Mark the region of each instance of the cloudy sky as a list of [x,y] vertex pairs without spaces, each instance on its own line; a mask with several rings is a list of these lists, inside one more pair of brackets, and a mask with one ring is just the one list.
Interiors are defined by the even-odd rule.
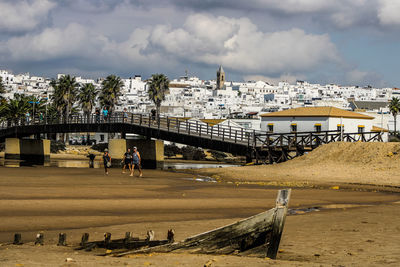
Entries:
[[0,69],[8,69],[15,73],[28,72],[53,78],[58,72],[95,78],[111,74],[129,77],[138,74],[146,78],[153,73],[164,73],[173,78],[183,75],[186,71],[203,79],[214,79],[217,67],[222,63],[228,80],[263,80],[275,83],[281,80],[292,82],[298,79],[321,83],[335,83],[346,85],[400,86],[400,77],[398,73],[400,58],[400,0],[392,0],[240,0],[7,0],[0,0]]

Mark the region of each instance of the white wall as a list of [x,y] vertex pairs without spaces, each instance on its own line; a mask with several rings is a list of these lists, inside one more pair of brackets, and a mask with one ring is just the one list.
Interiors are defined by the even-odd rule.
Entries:
[[364,125],[364,132],[370,132],[372,128],[372,124],[373,120],[364,119],[360,119],[344,118],[341,120],[340,118],[324,117],[262,117],[261,122],[261,131],[267,131],[269,122],[274,124],[274,133],[291,133],[291,124],[296,122],[297,126],[297,132],[306,132],[315,131],[315,124],[321,124],[321,131],[337,130],[337,125],[342,123],[344,126],[344,133],[358,133],[358,125]]
[[320,122],[322,131],[327,131],[329,128],[328,117],[262,117],[261,122],[261,131],[267,131],[269,122],[274,124],[274,133],[291,133],[291,124],[296,122],[297,126],[297,132],[304,132],[315,131],[315,124]]
[[358,126],[363,124],[364,128],[364,132],[371,132],[373,124],[373,120],[365,119],[341,118],[333,118],[329,118],[329,129],[331,130],[335,130],[337,129],[337,125],[341,123],[341,121],[344,126],[344,133],[357,133],[358,131]]
[[258,119],[232,119],[232,121],[233,121],[245,128],[248,129],[259,131],[260,129],[260,120]]

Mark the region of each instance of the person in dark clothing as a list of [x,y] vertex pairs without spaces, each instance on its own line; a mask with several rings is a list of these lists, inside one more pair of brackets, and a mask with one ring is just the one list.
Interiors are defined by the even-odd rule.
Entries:
[[98,109],[96,109],[95,114],[96,123],[100,123],[100,110]]
[[89,159],[89,168],[94,168],[94,160],[96,156],[95,154],[91,153],[90,152],[87,156]]
[[127,151],[124,155],[123,161],[124,163],[122,171],[122,173],[125,173],[125,169],[128,168],[129,170],[129,172],[131,172],[132,164],[132,154],[130,149],[129,147]]
[[139,177],[142,177],[141,161],[141,157],[139,152],[138,152],[136,147],[133,148],[132,159],[132,163],[131,172],[130,176],[133,176],[135,167],[139,170]]
[[108,175],[108,168],[112,167],[111,166],[111,158],[108,152],[108,149],[105,149],[104,152],[103,157],[103,161],[105,170],[105,174]]

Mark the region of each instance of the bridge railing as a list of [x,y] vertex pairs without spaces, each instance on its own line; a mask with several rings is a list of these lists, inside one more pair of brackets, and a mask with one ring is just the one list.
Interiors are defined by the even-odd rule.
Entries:
[[213,139],[217,139],[237,143],[251,144],[256,133],[260,133],[262,132],[247,129],[240,127],[236,127],[228,125],[210,125],[199,120],[193,121],[185,120],[181,118],[164,116],[158,119],[147,115],[133,114],[129,119],[128,117],[128,122],[133,124],[144,125],[150,128],[156,128],[182,134],[193,135]]
[[268,148],[273,147],[282,147],[295,148],[296,146],[301,147],[315,147],[324,144],[341,141],[346,142],[381,142],[383,141],[381,132],[342,133],[339,131],[324,131],[320,132],[313,132],[279,133],[269,133],[257,134],[254,140],[254,147]]
[[46,116],[24,117],[4,122],[1,125],[2,128],[7,128],[15,126],[45,125],[64,124],[100,124],[123,123],[138,125],[150,128],[164,130],[181,134],[193,135],[206,138],[244,144],[251,146],[254,142],[256,135],[264,133],[263,132],[227,125],[223,125],[219,124],[215,125],[211,125],[198,120],[192,121],[176,117],[162,116],[158,119],[155,117],[148,114],[136,114],[131,113],[127,114],[121,114],[105,117],[97,114],[83,115],[72,115],[67,118],[63,116]]

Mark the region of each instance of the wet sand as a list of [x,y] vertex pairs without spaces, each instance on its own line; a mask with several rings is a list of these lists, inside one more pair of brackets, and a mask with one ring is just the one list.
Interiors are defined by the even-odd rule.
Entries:
[[[239,184],[223,182],[211,183],[195,181],[191,174],[146,170],[142,179],[130,177],[113,168],[109,176],[105,176],[102,169],[49,168],[37,167],[5,168],[0,166],[0,243],[0,266],[15,266],[20,263],[26,266],[124,266],[202,266],[212,259],[211,266],[263,266],[270,265],[293,266],[347,265],[364,266],[390,265],[397,266],[400,262],[399,244],[400,232],[400,195],[396,193],[304,188],[293,188],[290,208],[297,210],[297,215],[288,215],[277,261],[259,258],[230,256],[174,254],[141,255],[129,258],[96,257],[97,252],[89,253],[56,246],[58,232],[67,232],[67,242],[72,246],[79,242],[82,233],[89,232],[91,240],[102,240],[104,232],[111,232],[114,238],[122,238],[127,230],[136,236],[145,237],[146,231],[152,228],[156,233],[156,238],[165,238],[167,229],[175,228],[177,240],[233,222],[273,207],[278,187],[258,184]],[[41,230],[45,235],[45,247],[33,246],[34,235]],[[25,244],[21,246],[6,245],[13,239],[14,232],[21,232]],[[303,213],[302,208],[318,207],[318,211]],[[75,262],[64,262],[69,256]]]

